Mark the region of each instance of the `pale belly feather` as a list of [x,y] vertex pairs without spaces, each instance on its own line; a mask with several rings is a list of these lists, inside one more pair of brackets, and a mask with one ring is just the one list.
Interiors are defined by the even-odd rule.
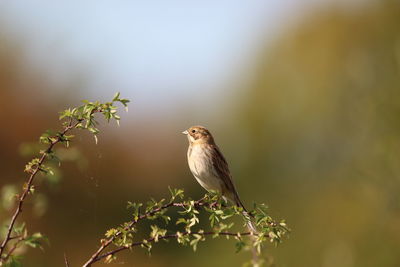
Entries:
[[200,146],[194,146],[188,153],[188,160],[190,169],[192,173],[201,186],[208,191],[217,191],[221,192],[220,178],[218,178],[213,167],[211,160]]

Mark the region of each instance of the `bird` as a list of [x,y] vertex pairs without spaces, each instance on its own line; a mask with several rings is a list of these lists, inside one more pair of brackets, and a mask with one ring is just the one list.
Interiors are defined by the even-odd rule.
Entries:
[[191,172],[200,185],[207,191],[215,191],[221,194],[225,201],[229,201],[233,203],[237,206],[243,208],[243,214],[247,222],[249,230],[253,233],[257,233],[257,230],[239,196],[233,181],[231,173],[227,162],[220,149],[216,144],[212,135],[208,129],[202,126],[193,126],[182,132],[188,137],[189,145],[187,155],[188,164]]

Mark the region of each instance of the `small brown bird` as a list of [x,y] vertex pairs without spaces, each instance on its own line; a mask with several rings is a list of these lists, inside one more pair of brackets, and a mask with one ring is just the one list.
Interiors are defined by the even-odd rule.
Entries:
[[[205,127],[199,126],[193,126],[183,132],[188,137],[189,145],[187,155],[189,167],[193,175],[203,188],[204,188],[208,191],[215,191],[220,192],[224,199],[231,201],[236,205],[243,208],[245,217],[249,219],[248,213],[245,208],[240,199],[232,179],[228,164],[220,150],[216,144],[212,135]],[[249,220],[248,225],[252,232],[257,232],[251,221]]]

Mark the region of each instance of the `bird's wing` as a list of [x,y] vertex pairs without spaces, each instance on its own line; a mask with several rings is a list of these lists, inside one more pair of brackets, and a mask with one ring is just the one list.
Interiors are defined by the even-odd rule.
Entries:
[[233,183],[232,177],[229,170],[228,164],[220,150],[217,145],[211,145],[212,161],[213,166],[216,171],[218,176],[222,179],[224,188],[222,194],[239,206],[243,207],[243,209],[245,209],[239,197],[235,187]]

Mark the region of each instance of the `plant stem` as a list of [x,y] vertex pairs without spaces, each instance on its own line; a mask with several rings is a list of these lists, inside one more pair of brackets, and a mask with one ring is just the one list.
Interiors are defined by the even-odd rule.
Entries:
[[[9,241],[12,240],[11,235],[13,229],[16,221],[18,217],[22,211],[22,207],[24,203],[25,199],[28,195],[33,184],[35,178],[46,158],[48,153],[52,150],[55,145],[61,141],[61,139],[59,136],[55,141],[51,142],[47,149],[42,155],[35,169],[31,173],[23,191],[22,195],[19,197],[17,207],[13,215],[9,225],[7,231],[6,235],[0,247],[0,263],[5,262],[7,258],[12,254],[8,253],[7,257],[3,258],[2,256]],[[65,135],[68,131],[74,128],[78,124],[72,125],[72,119],[61,133],[61,136]]]
[[[136,220],[131,221],[129,225],[125,228],[126,230],[130,228],[134,225],[141,220],[153,215],[158,212],[173,206],[178,207],[182,207],[186,206],[186,204],[181,202],[171,202],[162,206],[152,210],[144,214],[139,216]],[[91,266],[92,263],[96,262],[98,257],[102,251],[110,245],[114,240],[117,237],[122,233],[118,232],[112,237],[104,241],[100,247],[90,258],[83,266],[84,267]],[[195,202],[195,206],[199,207],[204,205],[205,203],[202,201],[206,198],[203,197]]]
[[[132,248],[133,247],[144,245],[147,243],[151,243],[155,242],[155,238],[150,238],[145,241],[144,241],[132,243],[130,246],[125,246],[117,248],[113,250],[100,255],[98,255],[92,259],[92,261],[87,263],[83,265],[83,267],[87,267],[96,262],[111,255],[113,255],[121,251]],[[209,232],[184,232],[180,234],[185,235],[191,235],[189,236],[196,235],[207,236],[216,234],[224,236],[238,236],[238,233],[226,232],[219,232],[221,233],[211,231]],[[174,239],[178,238],[178,234],[170,234],[168,235],[160,236],[159,235],[158,240],[165,239]],[[244,232],[239,234],[241,235],[239,236],[244,236],[253,235],[253,233],[249,232]]]

